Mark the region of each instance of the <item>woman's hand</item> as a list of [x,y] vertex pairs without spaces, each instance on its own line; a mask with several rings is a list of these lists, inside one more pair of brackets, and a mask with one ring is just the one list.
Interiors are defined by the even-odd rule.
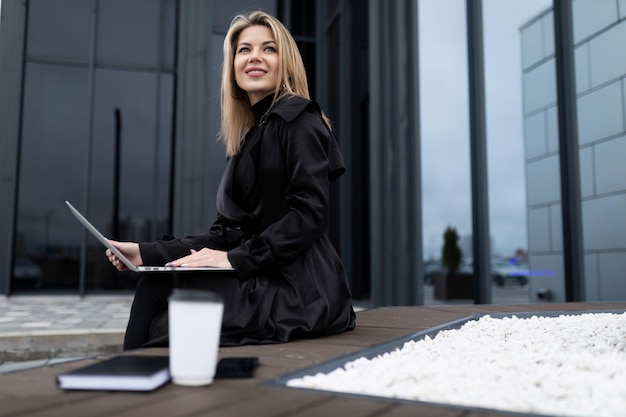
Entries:
[[[134,242],[120,242],[112,240],[108,241],[119,250],[130,262],[136,266],[141,266],[143,263],[140,252],[139,248],[139,244]],[[109,248],[104,252],[108,259],[117,270],[122,271],[128,269]]]
[[193,267],[215,267],[228,268],[232,266],[227,256],[227,252],[206,248],[204,248],[198,251],[191,249],[191,254],[173,261],[167,264],[168,266]]

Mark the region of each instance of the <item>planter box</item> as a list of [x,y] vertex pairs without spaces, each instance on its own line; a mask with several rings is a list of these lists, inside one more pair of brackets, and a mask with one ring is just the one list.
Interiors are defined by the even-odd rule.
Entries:
[[439,274],[435,276],[434,283],[434,298],[437,300],[465,299],[473,299],[473,275],[466,273],[458,273],[454,274]]

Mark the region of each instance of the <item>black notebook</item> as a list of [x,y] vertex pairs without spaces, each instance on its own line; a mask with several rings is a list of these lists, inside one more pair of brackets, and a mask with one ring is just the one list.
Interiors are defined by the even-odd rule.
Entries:
[[84,390],[144,391],[152,391],[170,380],[169,365],[169,357],[165,356],[118,356],[65,373],[57,375],[56,379],[58,385],[61,389]]

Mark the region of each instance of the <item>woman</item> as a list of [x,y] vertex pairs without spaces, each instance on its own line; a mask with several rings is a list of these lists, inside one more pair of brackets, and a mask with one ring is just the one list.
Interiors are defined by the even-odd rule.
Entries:
[[[218,217],[205,235],[143,243],[111,242],[137,265],[167,263],[176,266],[201,266],[234,267],[233,273],[186,273],[184,286],[218,291],[224,298],[224,312],[221,339],[222,346],[261,343],[278,343],[300,338],[331,334],[354,329],[355,316],[351,303],[351,295],[341,260],[325,233],[329,219],[329,185],[345,171],[342,156],[327,119],[317,104],[309,99],[305,69],[295,41],[284,26],[275,18],[263,12],[253,12],[235,17],[225,38],[222,83],[222,116],[220,137],[225,143],[228,162],[217,193]],[[172,290],[171,279],[153,274],[141,277],[138,283],[124,342],[124,349],[167,344],[167,327],[161,323],[167,316],[167,299]],[[108,249],[106,255],[118,271],[126,268]]]

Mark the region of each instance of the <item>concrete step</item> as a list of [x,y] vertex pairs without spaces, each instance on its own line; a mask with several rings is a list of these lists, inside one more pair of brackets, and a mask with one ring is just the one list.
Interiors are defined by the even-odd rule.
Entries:
[[0,362],[17,361],[28,361],[44,359],[82,357],[121,352],[124,335],[124,329],[99,329],[91,330],[71,329],[60,332],[50,331],[41,331],[2,333],[0,339]]

